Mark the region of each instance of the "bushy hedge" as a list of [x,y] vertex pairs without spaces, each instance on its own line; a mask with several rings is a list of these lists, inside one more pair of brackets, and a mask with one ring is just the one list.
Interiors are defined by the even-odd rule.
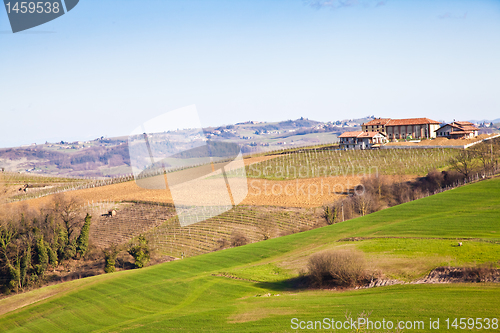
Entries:
[[352,287],[361,283],[366,279],[365,259],[361,252],[350,250],[331,250],[314,254],[309,258],[307,267],[310,281],[312,286],[321,287],[337,286],[346,287]]

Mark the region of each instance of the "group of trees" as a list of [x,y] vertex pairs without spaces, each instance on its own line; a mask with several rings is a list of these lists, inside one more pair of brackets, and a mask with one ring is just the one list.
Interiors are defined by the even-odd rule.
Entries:
[[149,242],[145,236],[141,234],[137,237],[132,239],[128,244],[121,246],[114,244],[103,250],[104,260],[105,261],[104,268],[105,273],[111,273],[115,271],[118,254],[124,250],[134,258],[134,264],[135,268],[142,268],[148,264],[151,258],[151,254],[149,246]]
[[459,181],[463,181],[465,177],[460,173],[454,170],[441,172],[434,170],[425,176],[414,181],[405,182],[401,180],[395,182],[388,177],[382,176],[376,176],[363,179],[359,185],[354,190],[352,194],[336,202],[332,205],[328,205],[324,207],[324,214],[327,224],[332,224],[368,214],[382,209],[418,199],[434,193],[439,190],[448,186],[452,186]]
[[461,150],[457,155],[450,160],[451,167],[458,172],[462,174],[465,178],[469,178],[473,174],[479,173],[483,176],[493,172],[498,169],[498,161],[500,157],[500,140],[494,139],[489,142],[484,142],[476,145],[468,149]]
[[16,291],[45,282],[46,272],[50,269],[54,269],[64,260],[84,258],[89,250],[89,231],[92,217],[88,214],[83,218],[78,200],[74,198],[67,198],[62,195],[57,195],[51,203],[39,211],[30,210],[26,206],[22,208],[20,213],[3,211],[0,220],[0,288],[4,291]]
[[16,292],[41,285],[48,281],[51,277],[49,273],[54,271],[59,265],[67,263],[73,260],[93,260],[104,257],[104,269],[106,273],[115,271],[116,257],[120,251],[125,250],[134,258],[136,268],[144,267],[150,260],[150,252],[147,239],[141,235],[133,239],[126,245],[120,247],[114,246],[102,251],[90,246],[90,228],[92,221],[92,216],[84,212],[81,202],[75,197],[68,197],[63,194],[54,195],[52,202],[39,210],[34,210],[25,205],[15,210],[8,211],[4,208],[0,213],[0,293]]

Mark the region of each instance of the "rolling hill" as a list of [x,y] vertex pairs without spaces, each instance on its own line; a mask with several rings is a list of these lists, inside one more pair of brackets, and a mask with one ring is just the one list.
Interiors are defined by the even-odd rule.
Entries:
[[[5,332],[56,331],[89,332],[156,331],[207,332],[293,332],[292,318],[302,321],[321,321],[325,318],[345,321],[347,317],[369,316],[371,321],[403,321],[407,328],[422,320],[425,328],[411,331],[429,331],[429,318],[440,319],[440,330],[446,330],[446,318],[496,318],[498,324],[498,308],[500,304],[500,287],[494,283],[460,284],[406,284],[358,290],[314,290],[296,289],[292,281],[304,267],[308,256],[322,250],[341,247],[354,247],[364,251],[372,266],[392,278],[409,281],[424,276],[433,268],[445,265],[461,265],[485,262],[497,262],[500,258],[500,178],[465,186],[335,225],[145,268],[92,277],[52,286],[0,300],[0,326]],[[456,246],[458,238],[465,246]]]

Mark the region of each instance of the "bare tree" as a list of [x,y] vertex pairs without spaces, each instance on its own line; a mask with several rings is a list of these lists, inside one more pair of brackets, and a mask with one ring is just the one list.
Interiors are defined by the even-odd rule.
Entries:
[[372,210],[374,203],[374,199],[373,197],[370,193],[366,192],[362,194],[358,194],[353,197],[355,203],[355,207],[356,207],[360,215],[363,216],[372,212]]
[[455,157],[451,158],[450,162],[451,168],[455,170],[464,175],[465,178],[468,178],[478,165],[477,153],[472,150],[468,150],[464,149],[459,152]]
[[68,197],[61,193],[56,195],[55,195],[52,203],[52,207],[54,214],[62,223],[65,229],[67,236],[67,244],[71,243],[75,229],[78,229],[80,223],[82,219],[80,218],[82,201],[75,197]]
[[479,144],[474,147],[473,151],[475,155],[481,164],[483,172],[483,175],[490,171],[494,169],[500,155],[500,146],[498,142],[491,140],[492,141],[487,143],[485,142]]

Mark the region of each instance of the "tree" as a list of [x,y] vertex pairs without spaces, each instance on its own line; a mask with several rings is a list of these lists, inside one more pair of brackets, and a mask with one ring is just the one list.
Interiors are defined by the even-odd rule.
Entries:
[[134,256],[135,264],[134,262],[136,268],[141,268],[145,266],[150,260],[150,253],[149,248],[148,241],[143,235],[139,235],[136,239],[131,242],[127,251],[133,258]]
[[324,216],[328,225],[331,225],[337,222],[338,216],[337,207],[324,206]]
[[[19,247],[14,242],[16,234],[16,230],[12,223],[7,224],[3,225],[0,224],[0,251],[2,254],[4,264],[7,270],[8,277],[7,282],[7,286],[9,289],[13,289],[17,292],[20,285],[20,268],[19,251]],[[12,248],[14,248],[14,254],[12,259],[9,253]]]
[[49,259],[49,264],[54,268],[58,266],[58,260],[57,253],[52,247],[49,243],[47,246],[47,251]]
[[476,158],[476,153],[472,150],[468,150],[464,149],[459,152],[456,156],[450,159],[451,168],[455,170],[464,175],[465,178],[468,178],[477,166],[478,162]]
[[31,248],[31,240],[27,238],[26,245],[26,249],[24,254],[21,260],[20,269],[20,279],[21,287],[25,287],[28,283],[29,271],[30,271],[32,267],[31,262],[32,257]]
[[52,203],[53,209],[56,216],[61,220],[67,236],[66,241],[66,245],[70,245],[74,237],[73,236],[74,231],[77,227],[78,223],[78,216],[80,212],[81,203],[80,200],[75,197],[66,198],[63,193],[55,195]]
[[489,171],[494,170],[496,162],[498,158],[498,152],[499,148],[497,142],[483,142],[473,147],[472,151],[477,158],[481,164],[483,171],[483,176]]
[[372,195],[366,192],[367,193],[357,194],[353,197],[355,204],[356,207],[360,215],[363,216],[372,212],[373,204],[373,200],[374,202]]
[[87,213],[84,224],[81,229],[80,234],[76,242],[76,250],[77,254],[81,257],[85,256],[88,251],[89,241],[89,234],[91,222],[91,215]]
[[56,249],[55,251],[57,252],[58,260],[60,261],[64,259],[66,259],[65,249],[67,245],[67,234],[64,228],[59,228],[55,235],[54,243],[53,243]]
[[37,260],[38,264],[35,265],[36,270],[37,274],[43,277],[48,265],[49,261],[49,257],[46,245],[42,234],[38,239],[36,245]]
[[54,198],[52,204],[52,211],[57,218],[63,230],[59,230],[57,237],[59,242],[65,242],[58,247],[58,255],[60,260],[74,258],[76,255],[76,240],[74,236],[75,230],[77,229],[80,222],[79,218],[81,211],[81,201],[74,197],[67,197],[62,194],[57,194]]

